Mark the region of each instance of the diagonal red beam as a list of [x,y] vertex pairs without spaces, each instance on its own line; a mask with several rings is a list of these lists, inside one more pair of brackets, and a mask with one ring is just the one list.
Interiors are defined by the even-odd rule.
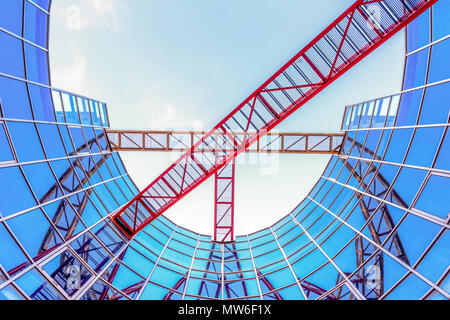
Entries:
[[[190,150],[182,156],[130,202],[111,215],[113,220],[127,235],[132,236],[138,232],[194,189],[241,153],[248,149],[251,145],[309,101],[404,27],[434,4],[438,0],[409,0],[401,1],[383,0],[377,1],[357,0],[323,31],[279,70],[204,136]],[[296,85],[301,85],[314,82],[313,75],[310,70],[312,64],[319,70],[319,63],[324,71],[325,60],[318,56],[313,61],[309,58],[308,68],[301,66],[307,54],[313,55],[314,47],[326,39],[338,44],[345,36],[345,42],[349,44],[344,55],[347,59],[336,64],[333,70],[331,68],[320,73],[329,75],[324,82],[312,87],[300,97],[292,96],[286,91],[276,92],[290,98],[281,100],[277,99],[274,91],[271,95],[262,91],[279,86],[283,81],[286,73],[294,75],[291,79],[300,79]],[[377,6],[380,12],[386,12],[384,4],[394,8],[395,20],[384,19],[381,33],[375,37],[366,30],[365,38],[371,41],[366,41],[349,33],[339,36],[342,32],[340,25],[345,24],[350,19],[355,19],[356,12],[369,3],[373,6]],[[254,109],[259,114],[266,114],[263,122],[257,122],[251,119],[252,127],[259,128],[232,151],[222,150],[213,150],[202,154],[204,160],[201,164],[197,158],[203,144],[211,145],[215,141],[214,136],[221,132],[219,128],[227,128],[227,133],[233,137],[238,129],[233,128],[245,128],[248,117],[242,121],[241,114],[249,114],[248,110],[254,98],[256,98]],[[165,199],[157,199],[162,191],[170,193],[166,190],[162,190],[162,177],[175,175],[184,161],[188,161],[196,178],[183,184],[183,189],[178,196]],[[126,221],[133,221],[133,204],[144,198],[148,202],[148,206],[152,208],[149,212],[142,212],[144,217],[139,217],[136,227],[131,227]],[[322,53],[330,60],[344,52],[342,48],[335,50],[331,48]],[[219,161],[213,161],[218,153],[225,154]],[[201,169],[202,173],[197,172],[197,168]]]

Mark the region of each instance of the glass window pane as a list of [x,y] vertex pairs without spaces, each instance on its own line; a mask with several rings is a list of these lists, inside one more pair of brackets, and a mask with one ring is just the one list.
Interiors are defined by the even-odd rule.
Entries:
[[38,8],[27,1],[25,1],[25,15],[24,36],[26,39],[44,48],[48,47],[47,46],[47,33],[48,15]]
[[0,1],[0,27],[1,27],[19,36],[23,35],[22,34],[22,19],[23,5],[23,1]]
[[0,51],[0,73],[6,74],[21,78],[24,78],[24,69],[22,43],[22,41],[12,36],[0,31],[0,48],[3,48]]
[[11,147],[9,140],[6,134],[5,128],[3,123],[0,122],[0,162],[9,161],[13,161],[15,160]]
[[31,84],[29,84],[29,87],[33,110],[35,119],[41,121],[45,121],[56,122],[55,118],[52,100],[50,89]]
[[450,211],[450,207],[449,202],[443,199],[448,199],[448,192],[450,189],[450,179],[446,177],[440,176],[432,175],[427,183],[418,200],[415,207],[421,210],[438,216],[445,219]]
[[420,166],[427,167],[431,166],[434,159],[440,142],[444,131],[444,127],[438,127],[436,128],[418,128],[414,136],[413,141],[406,160],[407,164]]
[[[23,177],[20,171],[17,167],[1,168],[0,171],[0,192],[0,211],[3,217],[16,213],[36,205],[34,198],[31,194],[30,190]],[[14,181],[14,183],[2,183],[6,181],[10,182]]]
[[17,155],[19,161],[23,162],[28,161],[40,160],[45,159],[44,155],[37,132],[33,123],[7,122],[7,126]]
[[408,56],[407,60],[405,76],[405,80],[404,89],[409,89],[424,85],[425,84],[428,61],[428,57],[429,49],[427,48]]
[[450,58],[449,60],[450,52],[450,39],[445,40],[436,44],[432,47],[432,52],[430,68],[429,73],[429,78],[428,82],[432,83],[450,78]]
[[404,93],[401,97],[397,120],[396,121],[396,126],[402,126],[415,125],[417,121],[418,111],[419,110],[423,94],[423,89],[419,90],[416,90]]
[[433,40],[435,41],[441,38],[450,34],[450,25],[448,21],[449,19],[448,14],[450,11],[450,1],[438,1],[433,7],[432,16],[433,14]]
[[[31,120],[32,118],[31,110],[26,85],[24,82],[7,78],[0,76],[0,101],[3,111],[3,115],[5,118],[18,119],[22,119]],[[1,62],[1,52],[0,54],[0,64]]]
[[430,10],[428,10],[422,14],[408,25],[408,33],[407,44],[408,46],[407,51],[410,52],[420,48],[426,45],[430,42],[430,27],[429,29],[430,21]]
[[25,42],[25,50],[27,73],[28,80],[29,80],[46,85],[49,85],[49,73],[47,52],[41,49],[31,45]]

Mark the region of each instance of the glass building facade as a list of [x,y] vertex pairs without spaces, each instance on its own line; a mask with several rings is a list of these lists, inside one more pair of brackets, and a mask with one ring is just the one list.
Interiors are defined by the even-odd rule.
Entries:
[[237,237],[236,243],[224,244],[213,243],[210,236],[198,234],[178,226],[162,216],[130,240],[119,232],[109,219],[109,215],[132,199],[139,191],[128,175],[118,153],[112,151],[105,134],[109,121],[105,103],[51,87],[48,56],[49,0],[9,0],[0,2],[0,158],[0,299],[64,299],[99,300],[156,299],[174,300],[183,299],[329,299],[448,299],[450,295],[449,269],[450,149],[449,117],[450,75],[450,0],[441,0],[407,27],[404,89],[398,94],[345,107],[341,130],[346,134],[340,154],[332,157],[322,176],[306,198],[287,216],[270,227],[250,235]]

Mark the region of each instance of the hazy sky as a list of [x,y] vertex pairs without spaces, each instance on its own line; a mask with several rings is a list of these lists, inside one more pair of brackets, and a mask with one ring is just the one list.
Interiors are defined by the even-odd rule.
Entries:
[[[50,41],[52,85],[107,102],[112,129],[210,129],[331,22],[354,1],[348,0],[226,0],[53,0]],[[268,226],[287,214],[304,198],[320,176],[329,160],[329,156],[307,155],[283,155],[269,160],[264,158],[257,164],[238,164],[236,171],[236,230],[238,234],[246,234]],[[401,32],[389,41],[284,122],[278,129],[284,132],[339,132],[344,106],[400,91],[404,57],[404,33]],[[212,231],[214,180],[210,179],[168,211],[166,215],[180,225],[209,235]],[[175,160],[175,154],[149,153],[121,153],[122,157],[131,176],[140,188],[145,187]]]

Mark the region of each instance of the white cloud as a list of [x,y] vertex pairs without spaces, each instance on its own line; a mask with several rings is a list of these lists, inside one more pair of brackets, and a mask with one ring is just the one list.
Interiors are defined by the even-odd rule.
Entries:
[[152,114],[152,118],[149,125],[155,128],[171,128],[179,130],[186,130],[186,128],[197,130],[203,130],[203,122],[190,116],[184,113],[179,111],[184,109],[182,108],[177,108],[170,102],[166,102],[162,107],[155,109],[159,111]]
[[204,126],[203,122],[189,114],[189,110],[194,109],[189,106],[179,106],[168,98],[161,95],[156,88],[154,91],[149,90],[144,92],[140,96],[130,99],[126,107],[116,108],[109,113],[114,113],[114,118],[120,119],[120,123],[129,128],[135,128],[159,130],[163,129],[180,130],[204,130]]
[[87,59],[84,57],[78,56],[74,58],[72,63],[52,70],[52,83],[54,87],[63,88],[68,89],[73,92],[82,92],[86,91],[87,87],[86,81],[87,69]]
[[[88,28],[107,28],[116,31],[120,29],[120,22],[119,13],[124,10],[124,2],[119,0],[82,0],[76,3],[71,3],[64,7],[65,10],[58,13],[58,16],[66,18],[66,27],[70,30],[77,31]],[[61,6],[59,9],[63,9]]]
[[97,12],[100,16],[102,18],[110,25],[119,30],[120,26],[118,15],[119,11],[123,10],[122,2],[118,0],[93,0],[92,3]]

